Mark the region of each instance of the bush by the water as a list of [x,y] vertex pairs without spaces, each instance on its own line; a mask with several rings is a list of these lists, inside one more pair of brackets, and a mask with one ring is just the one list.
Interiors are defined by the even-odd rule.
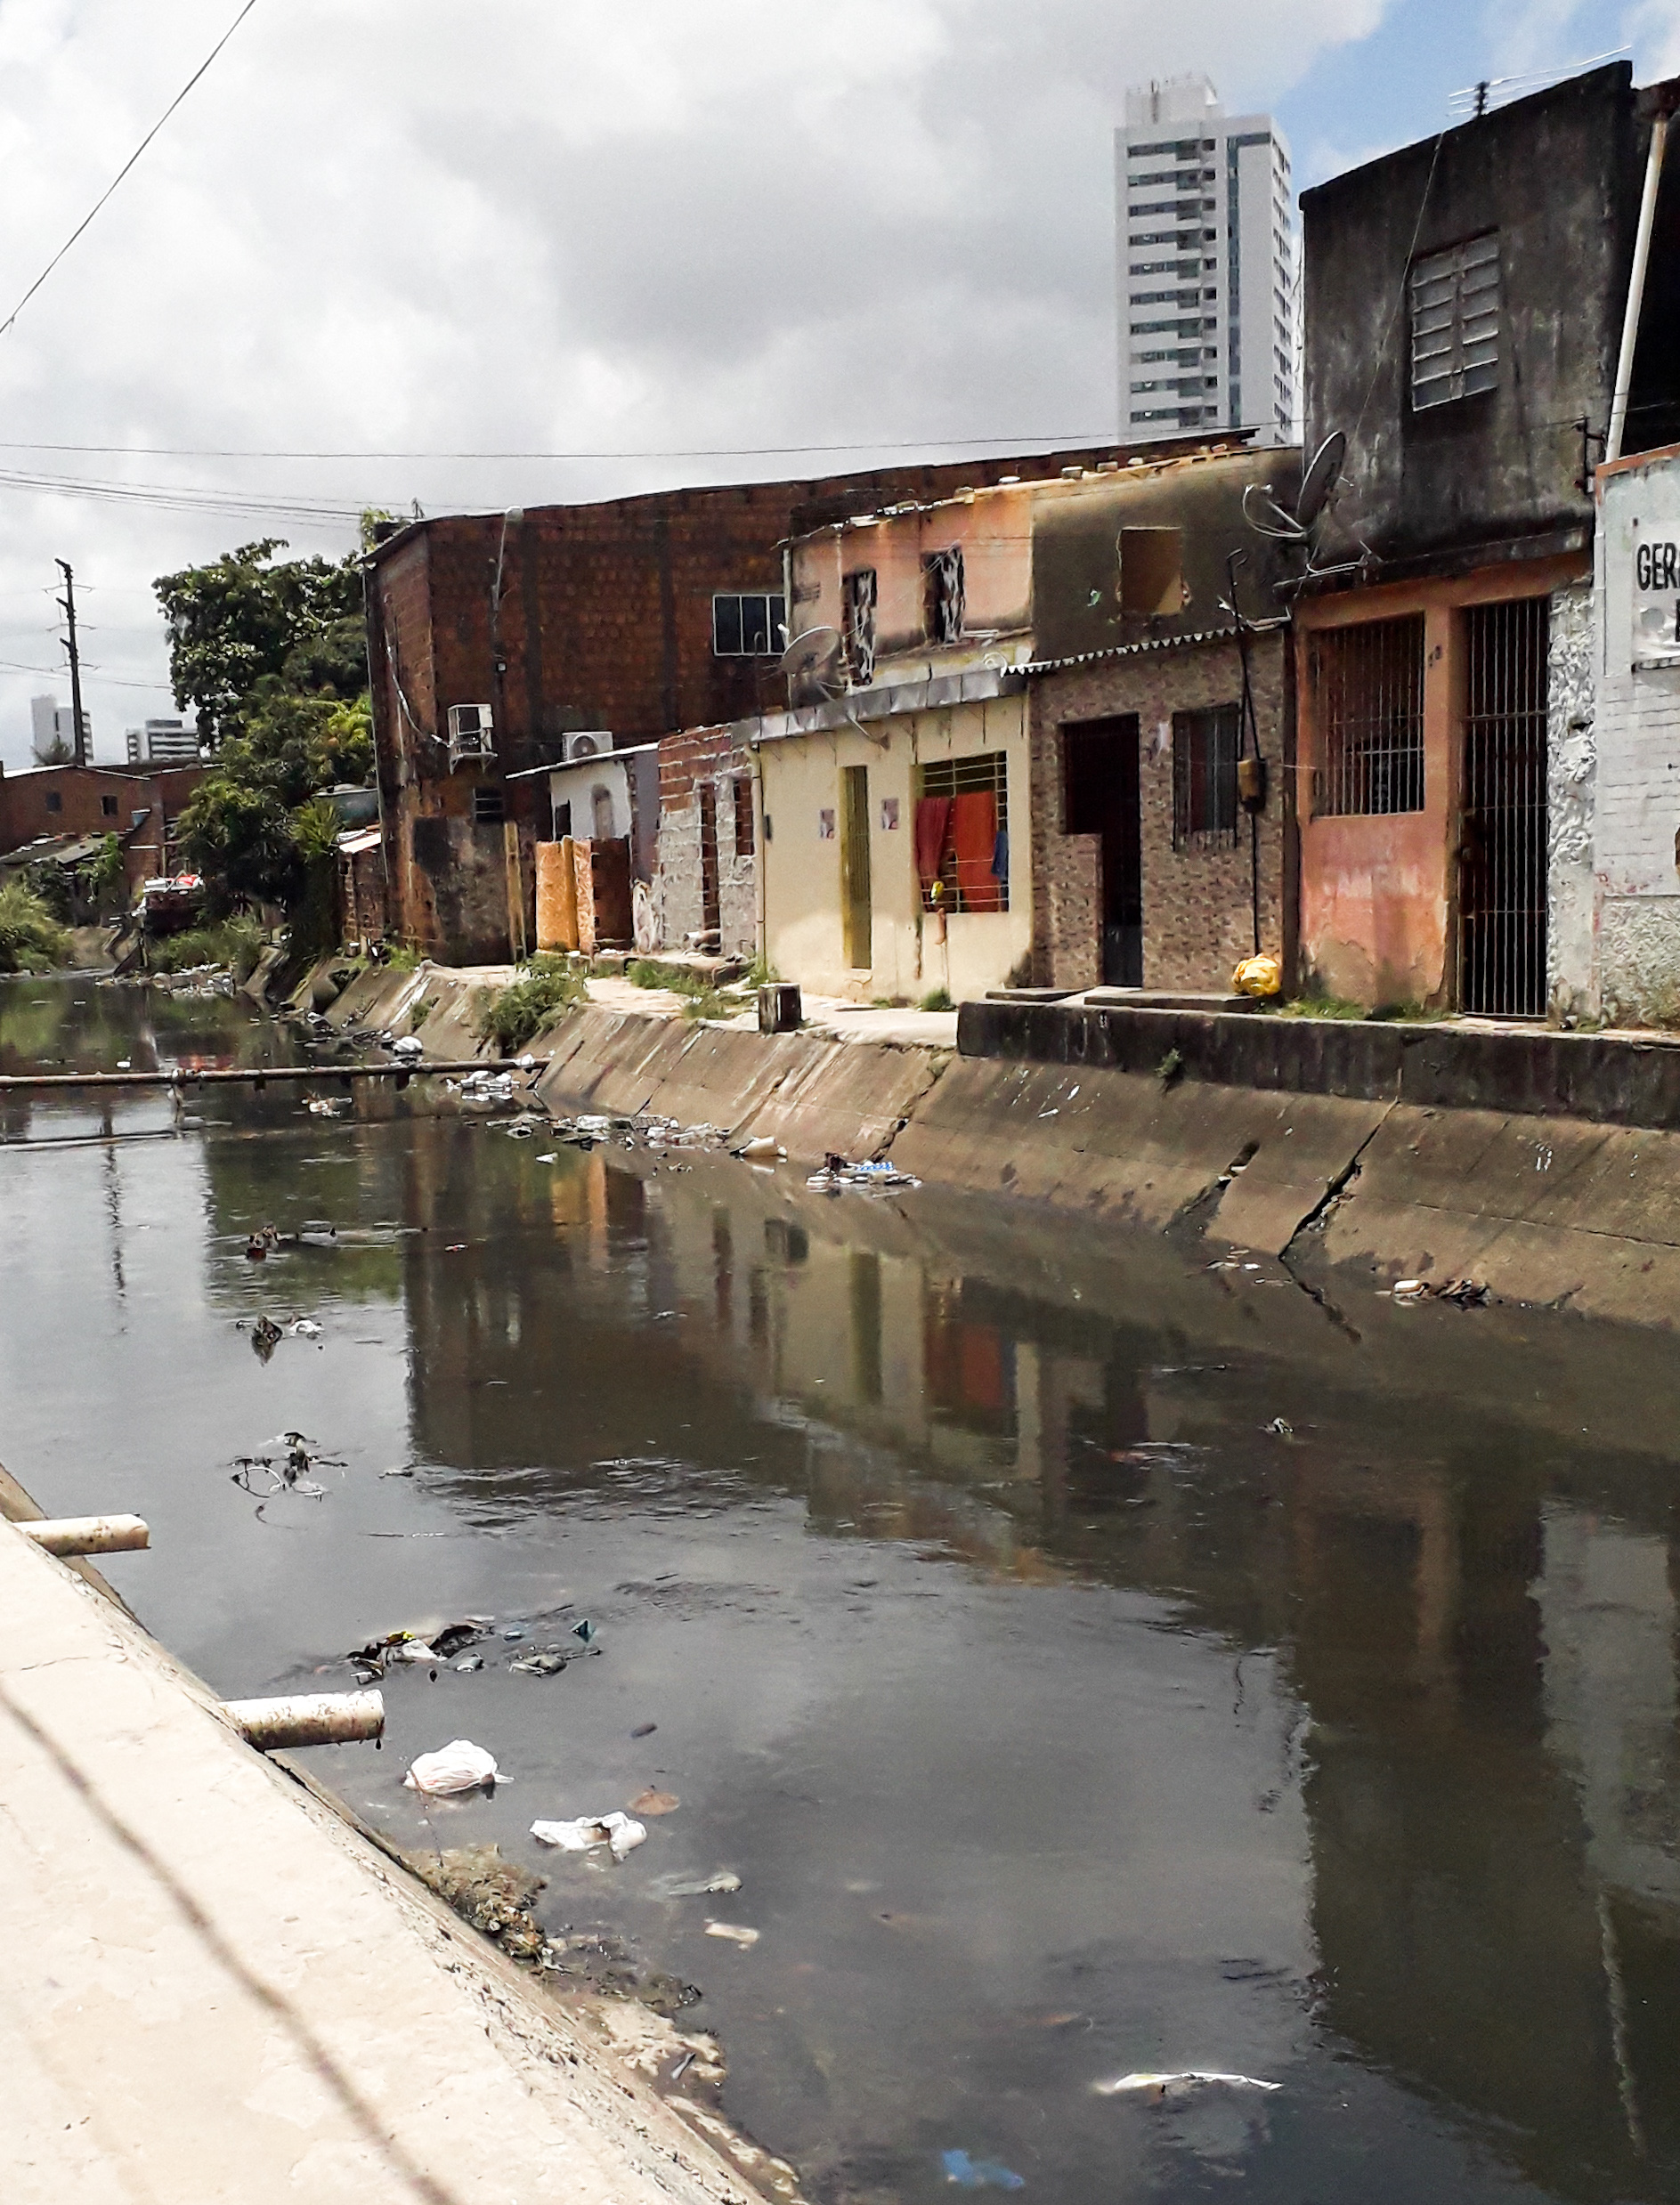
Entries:
[[0,973],[45,971],[68,963],[70,953],[69,931],[59,922],[40,896],[20,880],[13,879],[0,886]]
[[503,1055],[513,1054],[585,995],[585,983],[561,957],[540,955],[532,960],[508,988],[480,996],[478,1028],[482,1039],[494,1042]]
[[150,970],[163,975],[192,970],[209,965],[228,967],[241,982],[254,971],[264,944],[264,930],[256,920],[238,915],[224,920],[159,938],[150,944],[147,962]]

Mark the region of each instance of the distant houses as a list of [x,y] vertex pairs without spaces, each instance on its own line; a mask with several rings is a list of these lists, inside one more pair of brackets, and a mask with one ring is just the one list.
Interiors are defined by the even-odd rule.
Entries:
[[1482,115],[1318,186],[1303,197],[1303,448],[1279,442],[1269,373],[1265,434],[1185,419],[1149,442],[420,522],[392,531],[368,561],[369,629],[389,930],[437,957],[463,963],[574,944],[730,957],[856,1002],[1100,988],[1218,999],[1256,949],[1276,961],[1287,993],[1495,1017],[1673,1021],[1680,1004],[1680,178],[1660,153],[1680,85],[1638,88],[1618,61]]

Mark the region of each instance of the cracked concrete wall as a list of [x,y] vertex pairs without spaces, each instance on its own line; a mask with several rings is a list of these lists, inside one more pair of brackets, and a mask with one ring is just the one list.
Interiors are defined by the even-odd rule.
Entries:
[[1595,947],[1595,810],[1596,790],[1595,592],[1585,580],[1554,591],[1550,598],[1547,750],[1547,1003],[1553,1016],[1583,1017],[1598,1009]]

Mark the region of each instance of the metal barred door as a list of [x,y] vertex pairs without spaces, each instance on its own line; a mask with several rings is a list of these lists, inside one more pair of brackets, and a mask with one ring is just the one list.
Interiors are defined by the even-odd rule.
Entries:
[[1547,599],[1538,596],[1470,608],[1466,615],[1466,676],[1459,871],[1459,1004],[1465,1012],[1534,1017],[1546,1009],[1547,668],[1550,619]]

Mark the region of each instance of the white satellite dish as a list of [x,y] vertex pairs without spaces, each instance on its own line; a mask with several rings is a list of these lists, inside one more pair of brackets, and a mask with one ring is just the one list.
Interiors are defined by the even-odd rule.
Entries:
[[840,694],[845,687],[843,667],[843,640],[838,629],[821,625],[794,636],[782,653],[778,664],[788,681],[790,701],[795,704],[825,700]]
[[1303,475],[1293,513],[1280,507],[1268,485],[1253,484],[1244,492],[1243,509],[1246,523],[1264,538],[1289,543],[1308,543],[1341,475],[1347,447],[1346,434],[1337,429],[1322,442]]

